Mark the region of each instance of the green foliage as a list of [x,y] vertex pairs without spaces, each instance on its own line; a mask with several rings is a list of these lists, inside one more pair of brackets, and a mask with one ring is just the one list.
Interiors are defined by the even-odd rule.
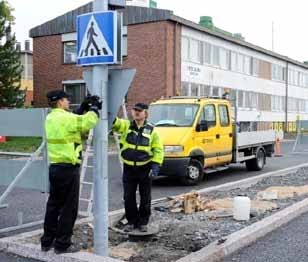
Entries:
[[25,97],[25,91],[20,90],[21,74],[23,69],[20,60],[20,52],[16,50],[16,40],[15,35],[12,35],[11,30],[11,26],[14,21],[14,17],[12,15],[12,10],[13,10],[5,0],[0,0],[0,108],[22,107],[24,103]]

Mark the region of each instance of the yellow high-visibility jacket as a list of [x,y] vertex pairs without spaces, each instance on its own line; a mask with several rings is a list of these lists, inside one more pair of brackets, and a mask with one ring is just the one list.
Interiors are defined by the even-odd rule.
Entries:
[[45,122],[45,126],[47,142],[48,154],[50,163],[67,163],[75,165],[81,163],[80,155],[82,150],[82,145],[81,134],[86,132],[93,128],[97,124],[98,120],[98,116],[93,112],[89,112],[83,115],[79,115],[71,113],[59,108],[55,108],[48,115]]
[[121,135],[120,139],[121,157],[123,162],[128,165],[134,166],[142,166],[150,162],[154,162],[161,165],[163,163],[164,155],[163,145],[161,140],[153,125],[149,123],[145,122],[144,126],[138,128],[136,122],[117,118],[114,123],[112,130],[117,133]]

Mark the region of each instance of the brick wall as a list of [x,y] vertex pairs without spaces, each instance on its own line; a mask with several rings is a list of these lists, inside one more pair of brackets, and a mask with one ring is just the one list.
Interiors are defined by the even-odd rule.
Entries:
[[25,104],[25,106],[31,106],[33,99],[33,92],[32,90],[28,91],[27,89],[26,93]]
[[61,35],[57,35],[53,36],[49,36],[45,37],[34,38],[33,43],[33,63],[34,85],[34,107],[46,107],[47,104],[46,93],[51,90],[58,88],[60,89],[63,88],[62,81],[67,80],[74,80],[82,78],[82,69],[74,65],[63,65],[63,56]]
[[[132,25],[128,26],[128,57],[124,59],[123,68],[136,68],[137,72],[134,80],[128,94],[128,109],[138,101],[149,103],[161,97],[170,96],[176,94],[175,89],[180,89],[181,59],[181,46],[180,42],[181,36],[181,28],[170,22],[164,21],[160,22]],[[46,106],[47,102],[45,96],[46,92],[52,89],[62,87],[62,81],[67,80],[74,80],[82,78],[82,69],[74,65],[62,65],[62,48],[61,35],[44,37],[35,38],[33,42],[34,76],[34,104],[36,107],[41,106]],[[176,35],[176,43],[174,38]]]

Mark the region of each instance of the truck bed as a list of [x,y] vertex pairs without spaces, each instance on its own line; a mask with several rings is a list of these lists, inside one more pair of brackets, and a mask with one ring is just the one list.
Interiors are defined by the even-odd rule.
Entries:
[[264,131],[260,131],[244,132],[240,132],[236,134],[236,141],[235,146],[239,149],[255,146],[259,145],[274,144],[275,142],[275,131],[273,130],[268,130]]

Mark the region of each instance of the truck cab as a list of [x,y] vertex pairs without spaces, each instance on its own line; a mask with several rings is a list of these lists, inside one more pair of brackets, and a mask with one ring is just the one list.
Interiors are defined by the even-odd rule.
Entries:
[[[170,176],[178,176],[185,185],[194,185],[203,179],[205,170],[221,170],[235,160],[234,152],[236,151],[234,146],[235,140],[235,133],[231,117],[231,106],[230,101],[222,98],[194,97],[190,98],[184,97],[175,97],[170,99],[163,99],[155,102],[150,105],[149,114],[149,121],[154,124],[163,141],[165,153],[164,163],[161,170],[161,175]],[[258,153],[253,150],[249,154],[255,155]],[[265,158],[266,152],[264,149],[263,159],[265,164]],[[247,156],[247,152],[243,151],[243,155]],[[248,158],[251,162],[252,157]]]

